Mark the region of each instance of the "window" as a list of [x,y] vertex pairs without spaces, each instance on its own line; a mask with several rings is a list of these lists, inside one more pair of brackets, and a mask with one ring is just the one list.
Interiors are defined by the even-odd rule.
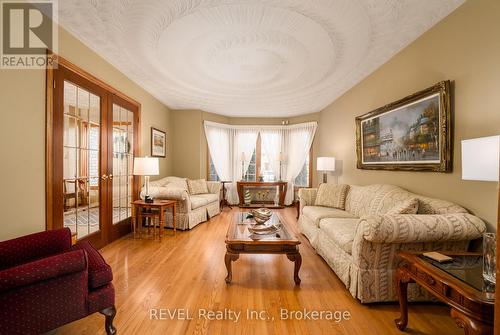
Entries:
[[256,176],[257,176],[258,169],[257,168],[257,160],[256,149],[255,149],[252,155],[247,171],[246,171],[244,180],[247,181],[255,181],[257,180]]
[[[264,181],[276,181],[279,179],[279,175],[275,176],[274,172],[269,163],[269,160],[261,149],[260,146],[260,134],[257,140],[256,148],[253,152],[249,166],[245,174],[245,181],[257,181],[259,180],[258,176],[262,176]],[[309,152],[301,171],[294,181],[295,187],[310,187],[310,161],[311,152]],[[208,156],[207,179],[211,181],[220,181],[214,166],[210,153]],[[282,173],[285,173],[284,166]],[[237,168],[241,169],[241,165]]]
[[211,157],[209,153],[209,162],[208,171],[208,175],[207,179],[210,181],[220,181],[220,179],[216,171]]

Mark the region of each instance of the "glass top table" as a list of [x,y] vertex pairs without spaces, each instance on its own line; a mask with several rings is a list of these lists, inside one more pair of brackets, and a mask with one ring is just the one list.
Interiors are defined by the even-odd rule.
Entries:
[[248,212],[237,212],[235,215],[232,225],[234,225],[233,229],[230,229],[228,233],[227,239],[241,241],[252,241],[256,242],[258,241],[262,243],[269,242],[292,241],[296,241],[296,239],[291,236],[284,223],[278,214],[274,212],[269,220],[264,224],[276,226],[277,230],[267,234],[258,234],[250,232],[248,228],[252,227],[255,223],[255,221]]
[[401,315],[394,321],[399,330],[405,330],[408,324],[408,283],[416,283],[422,289],[450,307],[450,315],[460,327],[464,328],[465,334],[493,334],[494,320],[495,293],[491,292],[494,287],[483,281],[482,268],[482,253],[465,252],[439,251],[441,253],[452,258],[452,262],[440,263],[424,256],[422,251],[411,251],[399,250],[398,255],[402,261],[395,274],[395,280]]
[[224,259],[227,271],[226,283],[231,283],[232,279],[232,267],[231,263],[237,260],[240,254],[285,254],[289,260],[294,263],[294,280],[296,285],[300,284],[301,280],[299,276],[299,271],[301,266],[302,260],[299,249],[300,241],[294,236],[290,232],[289,228],[279,213],[274,211],[271,217],[266,223],[266,225],[274,225],[277,229],[267,234],[259,234],[253,233],[248,229],[255,225],[255,220],[250,216],[248,212],[239,212],[234,214],[233,219],[229,226],[225,241],[226,245],[226,253]]
[[420,255],[420,258],[452,276],[482,292],[491,293],[495,292],[495,285],[492,284],[484,280],[482,275],[483,267],[483,259],[482,255],[450,255],[454,260],[450,262],[440,263],[427,257]]

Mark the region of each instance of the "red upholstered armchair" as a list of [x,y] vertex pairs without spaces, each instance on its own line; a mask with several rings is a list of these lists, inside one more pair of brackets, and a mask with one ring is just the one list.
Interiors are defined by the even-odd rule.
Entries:
[[0,334],[41,334],[99,311],[105,315],[105,326],[107,334],[116,334],[116,330],[112,324],[116,311],[114,304],[115,293],[112,283],[112,272],[110,267],[96,250],[87,242],[79,243],[72,247],[70,230],[66,228],[33,234],[0,243]]

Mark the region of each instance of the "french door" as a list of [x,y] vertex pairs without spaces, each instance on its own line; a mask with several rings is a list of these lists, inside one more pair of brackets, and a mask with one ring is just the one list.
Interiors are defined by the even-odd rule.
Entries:
[[108,142],[107,158],[108,164],[108,175],[110,179],[109,188],[109,196],[111,211],[110,226],[111,240],[114,240],[130,232],[131,208],[131,202],[137,198],[138,188],[136,179],[133,175],[133,160],[137,147],[138,140],[137,131],[138,122],[137,111],[137,106],[113,94],[109,102],[110,105],[108,118],[111,120],[108,136],[112,141]]
[[137,197],[138,182],[132,174],[133,157],[137,154],[139,111],[139,105],[118,95],[106,85],[76,67],[59,64],[58,68],[47,73],[47,229],[69,227],[78,240],[88,240],[98,248],[130,232],[131,201]]

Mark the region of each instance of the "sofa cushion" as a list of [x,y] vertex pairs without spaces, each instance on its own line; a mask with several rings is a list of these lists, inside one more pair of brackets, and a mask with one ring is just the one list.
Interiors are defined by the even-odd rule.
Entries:
[[413,199],[408,199],[401,201],[398,203],[386,213],[387,215],[408,214],[417,214],[417,213],[419,206],[419,200],[416,198],[411,198]]
[[218,202],[219,200],[219,196],[216,194],[209,193],[207,194],[200,194],[195,196],[195,197],[205,199],[208,205],[214,202]]
[[352,255],[352,249],[353,243],[357,228],[359,224],[359,219],[355,218],[327,218],[321,220],[319,224],[320,230],[320,234],[324,234],[333,242],[343,250],[348,253]]
[[[166,185],[168,186],[160,186],[150,187],[149,192],[150,196],[151,196],[155,199],[159,199],[178,200],[182,201],[186,199],[189,195],[187,190],[176,186]],[[143,188],[140,195],[143,200],[145,193],[145,188]]]
[[302,211],[302,215],[306,216],[308,218],[315,223],[316,226],[319,226],[320,219],[327,218],[355,218],[355,216],[343,210],[334,208],[319,206],[305,206]]
[[208,203],[208,199],[207,199],[201,195],[191,195],[190,198],[191,204],[191,208],[192,210],[196,209],[200,207],[206,206]]
[[322,206],[341,209],[345,209],[345,201],[346,197],[349,187],[348,185],[339,185],[323,183],[319,186],[316,197],[314,205],[317,206]]
[[400,202],[417,197],[415,195],[397,186],[385,184],[374,184],[376,185],[360,186],[351,185],[346,200],[345,210],[358,217],[370,215],[382,215],[394,207]]
[[451,202],[445,200],[437,199],[416,195],[414,195],[418,198],[419,202],[418,214],[444,214],[465,213],[469,213],[466,209],[458,205]]
[[187,181],[189,192],[192,195],[205,194],[209,193],[207,183],[205,179],[192,180],[188,179]]
[[150,187],[158,187],[171,186],[188,190],[188,188],[186,178],[177,177],[173,176],[170,176],[156,180],[150,182]]
[[88,262],[88,274],[89,286],[92,290],[100,287],[106,285],[111,282],[113,278],[112,269],[106,262],[99,252],[87,241],[81,241],[72,247],[72,250],[85,250],[87,254]]

